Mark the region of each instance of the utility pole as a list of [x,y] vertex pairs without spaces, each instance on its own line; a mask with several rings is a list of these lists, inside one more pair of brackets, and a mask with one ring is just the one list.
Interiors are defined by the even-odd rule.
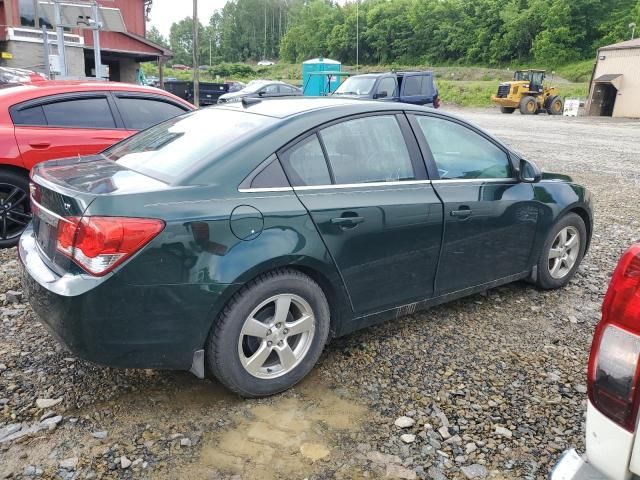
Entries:
[[197,8],[198,0],[193,0],[193,40],[192,44],[193,50],[193,69],[194,91],[194,105],[199,108],[199,85],[198,44],[198,34],[199,26],[198,13]]
[[263,55],[263,59],[266,59],[266,53],[267,33],[267,0],[263,0],[264,2],[264,36]]
[[61,7],[59,1],[61,0],[54,0],[54,7],[57,37],[58,54],[60,70],[60,74],[63,78],[67,76],[67,68],[65,55],[64,32],[64,28],[62,24],[62,20]]
[[356,73],[358,73],[359,69],[359,0],[356,0]]

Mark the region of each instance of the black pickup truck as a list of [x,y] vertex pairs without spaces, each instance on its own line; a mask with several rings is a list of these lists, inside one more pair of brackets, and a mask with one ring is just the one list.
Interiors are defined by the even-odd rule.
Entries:
[[440,100],[432,71],[413,71],[411,72],[395,72],[364,74],[349,77],[336,89],[333,95],[376,100],[399,102],[420,105],[430,105],[437,109],[440,105]]

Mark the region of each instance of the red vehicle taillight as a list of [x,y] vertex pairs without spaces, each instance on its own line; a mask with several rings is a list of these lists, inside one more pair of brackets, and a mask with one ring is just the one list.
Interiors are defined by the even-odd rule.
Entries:
[[91,217],[66,217],[59,222],[57,233],[57,250],[74,261],[82,268],[92,275],[99,276],[105,275],[134,254],[155,237],[165,226],[163,220],[153,219],[114,217]]
[[634,432],[640,399],[639,381],[640,373],[639,363],[640,357],[640,244],[635,244],[624,254],[613,274],[602,308],[602,318],[596,329],[591,349],[588,371],[588,393],[591,403],[603,414],[630,432]]

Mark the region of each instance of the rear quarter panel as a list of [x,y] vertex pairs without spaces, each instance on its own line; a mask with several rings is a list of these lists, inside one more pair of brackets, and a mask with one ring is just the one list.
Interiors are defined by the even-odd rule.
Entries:
[[[140,253],[116,272],[109,281],[123,289],[153,286],[145,298],[141,298],[140,315],[149,315],[149,324],[161,325],[162,335],[168,331],[185,339],[187,349],[201,348],[211,327],[225,303],[249,281],[267,271],[283,267],[295,268],[318,275],[331,303],[337,306],[334,321],[349,312],[349,302],[337,271],[308,214],[292,191],[241,194],[222,199],[216,187],[178,187],[159,193],[137,194],[135,200],[129,195],[98,197],[88,208],[84,215],[113,215],[126,210],[129,216],[165,219],[165,230]],[[237,236],[246,219],[253,223],[255,234],[244,240]],[[105,300],[104,309],[115,308],[109,300]],[[255,211],[243,207],[251,207],[262,214],[238,213]],[[232,226],[231,215],[237,207],[242,207],[235,212]],[[176,312],[182,312],[177,320]]]

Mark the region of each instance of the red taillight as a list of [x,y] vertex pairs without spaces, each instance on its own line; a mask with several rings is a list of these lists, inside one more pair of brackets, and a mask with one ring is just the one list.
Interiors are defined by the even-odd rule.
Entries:
[[164,227],[164,222],[157,219],[129,218],[121,217],[68,217],[61,220],[58,225],[57,236],[57,249],[77,263],[82,268],[93,275],[101,276],[111,271],[153,239]]
[[635,244],[624,254],[615,270],[603,303],[602,318],[596,329],[591,349],[588,371],[588,392],[591,403],[602,413],[627,430],[634,432],[640,399],[639,381],[640,370],[640,244]]

